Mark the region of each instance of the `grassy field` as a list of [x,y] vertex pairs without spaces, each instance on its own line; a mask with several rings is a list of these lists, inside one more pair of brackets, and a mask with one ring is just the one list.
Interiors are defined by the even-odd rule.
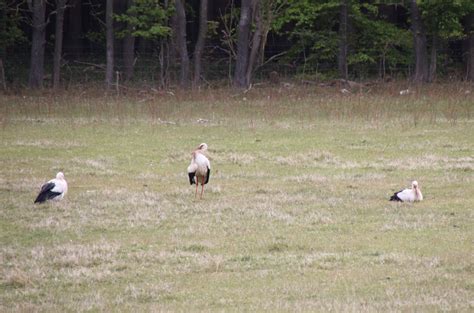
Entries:
[[[0,311],[81,311],[318,311],[322,312],[439,311],[474,311],[474,95],[465,91],[473,86],[447,85],[419,89],[406,96],[399,96],[400,86],[374,88],[343,96],[338,89],[313,87],[261,88],[242,94],[226,90],[185,93],[160,93],[152,91],[107,97],[84,89],[56,95],[47,93],[4,96],[0,98]],[[188,184],[186,171],[192,150],[201,142],[208,143],[213,172],[203,200],[194,200],[194,188]],[[64,202],[32,205],[41,184],[52,177],[61,169],[69,183],[69,191]],[[418,204],[400,204],[387,201],[391,194],[417,179],[426,199]]]

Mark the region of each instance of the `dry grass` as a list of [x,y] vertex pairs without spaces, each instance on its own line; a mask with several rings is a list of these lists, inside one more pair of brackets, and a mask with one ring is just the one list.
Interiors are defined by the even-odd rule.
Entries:
[[[6,96],[0,99],[1,121],[0,150],[0,311],[311,311],[356,312],[405,311],[472,311],[474,307],[473,257],[474,201],[474,126],[471,115],[474,101],[465,84],[422,87],[403,97],[397,92],[408,87],[401,84],[375,86],[343,96],[336,88],[308,87],[255,88],[244,94],[226,90],[161,93],[152,90],[109,98],[92,89],[79,89],[66,94],[27,94]],[[192,149],[201,142],[208,142],[213,171],[203,201],[196,201],[185,172]],[[42,183],[63,169],[71,187],[64,202],[35,206],[32,202]],[[412,178],[419,181],[426,200],[416,204],[388,203],[391,193],[409,185]]]

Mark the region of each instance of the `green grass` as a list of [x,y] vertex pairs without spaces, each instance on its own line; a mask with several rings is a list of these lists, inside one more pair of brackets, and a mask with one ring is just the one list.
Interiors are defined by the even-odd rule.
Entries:
[[[242,95],[221,91],[186,94],[130,95],[119,98],[83,94],[5,96],[0,102],[2,115],[0,137],[0,311],[321,311],[411,311],[472,311],[474,307],[474,124],[470,112],[474,107],[473,97],[451,86],[435,87],[405,98],[398,95],[395,88],[344,97],[337,90],[315,89],[260,89]],[[194,188],[188,184],[186,171],[192,149],[202,142],[208,143],[213,172],[203,200],[194,200]],[[69,191],[64,202],[32,205],[41,184],[61,169],[69,182]],[[415,180],[419,182],[426,200],[417,204],[400,204],[387,201],[391,194]]]

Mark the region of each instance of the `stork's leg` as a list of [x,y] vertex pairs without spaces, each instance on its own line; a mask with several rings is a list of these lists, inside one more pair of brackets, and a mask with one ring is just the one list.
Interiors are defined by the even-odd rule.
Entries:
[[203,195],[204,185],[205,177],[203,177],[201,185],[202,189],[201,188],[201,193],[200,197],[202,200]]
[[196,176],[196,185],[195,198],[197,198],[198,187],[199,183],[199,176]]

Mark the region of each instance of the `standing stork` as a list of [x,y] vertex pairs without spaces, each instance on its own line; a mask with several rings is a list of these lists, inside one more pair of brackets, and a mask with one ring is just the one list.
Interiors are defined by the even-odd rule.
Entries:
[[42,203],[48,200],[58,201],[64,198],[64,195],[67,193],[68,187],[67,183],[62,172],[58,172],[55,178],[42,185],[40,192],[37,197],[34,203]]
[[195,198],[197,197],[198,187],[199,183],[201,183],[201,191],[200,198],[202,199],[204,189],[204,185],[208,183],[210,175],[211,168],[210,163],[208,159],[204,154],[208,147],[206,143],[201,143],[192,153],[192,159],[190,164],[187,170],[190,184],[196,184]]
[[416,180],[412,182],[412,187],[410,188],[405,189],[395,193],[391,196],[390,201],[409,202],[421,201],[423,200],[423,196]]

